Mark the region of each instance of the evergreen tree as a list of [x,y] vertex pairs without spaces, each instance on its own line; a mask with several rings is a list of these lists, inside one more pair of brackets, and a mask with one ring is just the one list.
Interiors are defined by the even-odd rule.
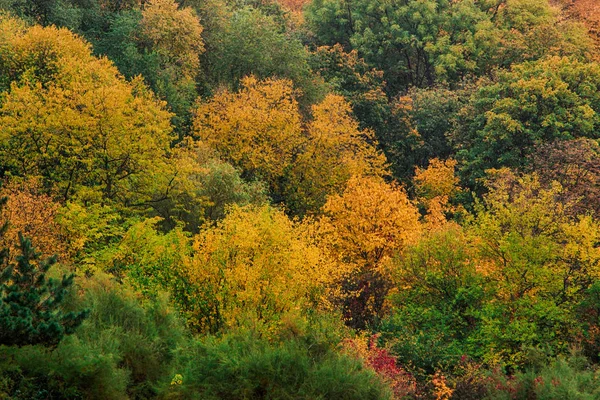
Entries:
[[[40,344],[51,347],[56,346],[65,335],[73,333],[88,315],[88,310],[76,312],[64,312],[60,307],[69,288],[73,283],[74,275],[64,275],[61,280],[47,279],[46,274],[50,267],[56,263],[56,255],[46,259],[41,259],[41,254],[34,249],[30,240],[19,233],[19,246],[20,254],[16,258],[16,262],[8,262],[9,253],[7,248],[0,250],[0,263],[3,267],[0,277],[0,345],[17,346]],[[8,224],[4,223],[0,229],[0,238],[5,234]],[[2,199],[0,206],[7,200]]]

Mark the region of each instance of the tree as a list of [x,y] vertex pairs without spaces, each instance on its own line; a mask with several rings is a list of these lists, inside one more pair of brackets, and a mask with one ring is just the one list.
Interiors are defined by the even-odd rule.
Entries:
[[291,164],[301,142],[301,120],[291,81],[271,79],[260,81],[253,77],[247,77],[242,80],[242,88],[237,94],[224,90],[209,100],[198,104],[194,121],[194,135],[209,146],[217,150],[222,158],[241,169],[245,178],[257,178],[266,181],[274,192],[278,189],[280,178]]
[[303,105],[310,104],[320,97],[323,91],[318,80],[314,79],[308,63],[308,52],[297,38],[283,29],[272,16],[266,15],[258,9],[250,7],[243,7],[226,14],[208,40],[209,51],[205,54],[203,64],[208,93],[222,86],[235,90],[243,86],[243,78],[251,74],[259,79],[278,78],[292,81],[295,89],[299,89],[299,98]]
[[582,298],[585,292],[600,275],[600,250],[597,246],[600,235],[600,228],[597,221],[588,216],[569,217],[569,205],[561,202],[563,188],[555,181],[544,187],[535,174],[518,176],[505,169],[497,172],[495,178],[489,182],[490,191],[484,198],[484,203],[476,206],[477,216],[468,227],[468,231],[475,235],[480,269],[494,284],[492,291],[495,301],[487,303],[481,311],[483,323],[477,333],[472,339],[482,351],[484,358],[491,361],[502,360],[513,365],[519,365],[524,359],[524,347],[542,345],[555,352],[567,351],[566,345],[576,333],[575,307]]
[[581,56],[587,54],[589,42],[581,29],[568,23],[559,23],[548,3],[530,0],[503,0],[496,2],[461,0],[457,1],[443,0],[410,1],[406,0],[382,1],[361,0],[349,2],[344,0],[316,0],[307,7],[307,18],[320,43],[328,45],[339,43],[347,50],[354,49],[373,67],[383,70],[389,93],[396,94],[412,86],[420,87],[432,85],[437,82],[456,83],[469,74],[482,75],[499,66],[505,67],[515,62],[537,59],[549,54],[565,54]]
[[0,345],[19,346],[40,344],[52,347],[56,346],[65,335],[72,334],[88,315],[88,310],[76,312],[63,312],[61,307],[67,293],[73,282],[74,275],[64,275],[62,280],[46,279],[46,274],[51,266],[56,263],[56,257],[51,257],[44,260],[40,260],[40,254],[34,250],[29,240],[20,235],[20,255],[16,257],[16,263],[6,264],[7,250],[2,250],[1,259],[3,269],[0,275]]
[[304,313],[327,305],[329,289],[344,271],[339,265],[325,255],[315,242],[311,227],[291,220],[283,212],[268,206],[232,207],[227,216],[214,227],[208,227],[195,237],[193,245],[193,258],[185,265],[189,280],[195,286],[194,294],[198,306],[193,315],[198,328],[213,331],[223,328],[242,325],[247,321],[257,321],[269,325],[276,322],[287,313]]
[[421,227],[418,210],[408,198],[403,189],[395,184],[388,184],[380,178],[355,176],[350,179],[343,193],[331,195],[324,206],[319,231],[322,244],[328,252],[350,271],[344,278],[342,302],[344,314],[348,324],[356,328],[364,328],[381,316],[385,297],[389,288],[389,273],[387,266],[392,256],[403,249],[420,235]]
[[600,214],[600,204],[596,201],[600,196],[600,146],[596,140],[585,138],[580,138],[573,140],[559,140],[549,143],[543,143],[536,146],[529,157],[526,171],[537,173],[542,184],[548,184],[553,181],[560,183],[563,188],[564,199],[560,200],[572,206],[568,210],[575,216],[590,213],[597,219]]
[[417,167],[414,180],[417,197],[420,204],[424,209],[427,214],[426,219],[433,227],[443,225],[446,221],[447,215],[458,209],[451,204],[451,200],[461,191],[458,186],[459,180],[455,175],[456,161],[451,159],[443,161],[436,158],[429,161],[429,165],[426,169]]
[[[115,201],[122,204],[143,203],[167,188],[158,186],[170,182],[166,160],[172,138],[171,115],[139,79],[127,83],[107,59],[93,57],[89,45],[67,30],[35,26],[2,37],[3,62],[0,72],[4,82],[11,82],[0,103],[0,157],[5,171],[19,176],[32,175],[42,176],[45,186],[55,186],[60,198],[67,200],[75,196],[90,201]],[[157,174],[165,175],[164,179],[158,179]]]
[[175,0],[151,0],[146,3],[141,13],[141,20],[139,24],[141,35],[137,38],[138,46],[145,53],[156,55],[158,59],[157,76],[153,78],[151,74],[144,74],[153,89],[161,96],[166,99],[172,110],[182,121],[175,121],[178,126],[189,123],[189,111],[196,96],[196,80],[200,71],[200,56],[204,51],[204,45],[202,35],[203,29],[195,12],[190,7],[180,8]]
[[372,129],[378,136],[385,128],[386,120],[390,111],[383,78],[383,71],[373,69],[359,56],[356,50],[347,53],[339,43],[332,46],[320,46],[311,54],[310,63],[313,71],[321,75],[334,92],[344,97],[352,107],[353,114],[360,123],[361,129]]
[[456,130],[452,133],[451,138],[457,152],[457,159],[461,164],[461,177],[472,187],[477,185],[477,179],[484,177],[487,169],[505,167],[524,167],[536,144],[548,143],[554,140],[566,140],[584,137],[597,138],[598,125],[600,121],[600,91],[600,66],[594,63],[587,63],[564,57],[552,57],[544,60],[515,65],[510,71],[499,71],[496,82],[483,83],[467,106],[463,108]]
[[349,104],[340,96],[328,95],[320,104],[312,106],[312,119],[308,124],[305,141],[286,175],[286,184],[284,191],[286,206],[296,215],[317,214],[325,203],[327,196],[342,193],[350,176],[359,175],[381,177],[389,175],[385,157],[377,148],[377,142],[371,130],[360,130],[358,122],[352,116]]
[[380,326],[383,336],[389,338],[389,344],[402,365],[412,365],[416,371],[423,370],[431,374],[442,365],[454,365],[465,355],[476,356],[478,352],[469,346],[469,339],[481,324],[479,311],[489,298],[488,278],[481,272],[474,240],[462,227],[454,223],[448,223],[428,231],[415,243],[409,246],[392,261],[391,271],[393,287],[389,297],[391,304],[390,315],[383,320]]
[[[40,184],[39,179],[29,178],[22,181],[15,179],[7,182],[0,191],[0,196],[4,196],[8,199],[0,214],[3,220],[11,221],[0,243],[0,246],[9,248],[12,255],[17,253],[20,242],[19,237],[20,232],[36,243],[37,249],[43,254],[57,254],[61,262],[69,259],[71,254],[69,254],[70,247],[68,243],[70,239],[59,222],[60,204],[54,201],[50,195],[46,194]],[[8,260],[14,261],[14,256]]]
[[342,191],[346,181],[354,174],[377,176],[387,175],[385,158],[376,148],[376,142],[371,131],[359,129],[358,122],[353,119],[349,105],[341,96],[329,95],[319,104],[312,107],[312,121],[302,119],[291,82],[286,80],[271,80],[259,81],[253,77],[244,78],[242,89],[239,93],[221,92],[208,101],[199,103],[194,122],[194,131],[197,138],[217,151],[222,158],[241,170],[243,178],[264,180],[268,185],[275,202],[285,202],[292,214],[302,216],[308,213],[317,213],[328,195]]

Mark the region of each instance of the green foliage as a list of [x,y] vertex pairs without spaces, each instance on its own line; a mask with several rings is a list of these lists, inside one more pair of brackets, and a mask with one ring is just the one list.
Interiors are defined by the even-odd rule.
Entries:
[[452,1],[448,0],[429,0],[419,1],[397,0],[391,2],[364,0],[349,2],[338,0],[315,0],[307,7],[307,18],[320,43],[330,45],[340,43],[348,49],[353,47],[373,67],[383,70],[391,93],[396,93],[411,86],[430,86],[436,82],[458,82],[467,74],[482,74],[498,66],[508,66],[513,63],[542,57],[547,54],[565,54],[576,54],[580,56],[586,53],[589,40],[573,31],[583,32],[579,27],[558,22],[548,4],[529,0],[498,1],[495,6],[469,0]]
[[98,276],[84,282],[86,293],[82,299],[72,298],[72,308],[88,307],[91,311],[89,317],[75,333],[64,340],[51,352],[40,346],[30,346],[19,349],[3,349],[0,364],[3,380],[0,384],[0,394],[17,399],[41,399],[52,397],[71,399],[143,399],[156,397],[163,387],[168,385],[171,377],[170,367],[174,361],[174,350],[185,343],[183,327],[167,305],[163,297],[143,306],[131,290],[113,282],[107,277]]
[[253,399],[257,398],[274,399],[391,399],[389,392],[378,379],[373,371],[367,369],[357,360],[349,356],[336,354],[331,345],[323,347],[316,337],[301,333],[286,339],[270,342],[251,331],[225,335],[221,338],[209,337],[195,343],[183,357],[186,361],[182,376],[182,384],[172,388],[173,398],[190,399]]
[[247,7],[232,12],[223,26],[220,27],[218,42],[211,44],[215,47],[206,54],[204,63],[211,68],[206,73],[205,79],[212,89],[221,86],[237,89],[242,78],[249,75],[253,75],[260,79],[275,77],[283,78],[292,80],[296,88],[300,89],[303,95],[303,104],[310,104],[322,96],[322,91],[312,77],[308,61],[309,55],[300,41],[283,32],[273,18],[263,14],[259,10]]
[[439,367],[456,365],[463,355],[475,355],[469,345],[469,339],[480,323],[478,313],[487,296],[485,289],[485,278],[478,274],[473,257],[473,245],[459,226],[448,225],[420,241],[417,245],[409,248],[402,257],[397,258],[394,270],[394,282],[400,289],[389,297],[394,307],[391,315],[383,321],[379,329],[391,345],[401,364],[411,366],[418,373],[425,372],[431,374]]
[[0,345],[19,346],[38,344],[51,347],[56,346],[62,339],[66,335],[72,334],[87,316],[88,311],[70,312],[65,312],[61,309],[68,291],[73,284],[74,275],[64,275],[61,280],[46,279],[47,272],[56,262],[56,256],[40,261],[40,254],[33,249],[31,242],[20,234],[20,254],[16,258],[16,263],[10,263],[6,265],[6,252],[0,261],[3,268],[0,278]]
[[495,384],[490,385],[490,392],[486,399],[495,400],[520,398],[533,398],[543,400],[554,400],[565,399],[588,400],[598,399],[600,395],[600,383],[598,371],[589,365],[583,357],[575,355],[568,357],[561,357],[551,361],[546,365],[530,368],[521,373],[517,373],[512,379],[500,379],[496,378],[491,381]]
[[598,88],[600,84],[600,68],[598,64],[581,62],[571,58],[552,57],[544,60],[515,65],[510,71],[500,71],[495,82],[483,82],[461,114],[456,131],[452,133],[452,140],[457,152],[457,158],[463,162],[461,173],[466,182],[473,185],[484,176],[487,169],[505,167],[521,167],[525,165],[527,156],[532,152],[534,145],[550,142],[557,139],[564,140],[583,137],[596,138],[599,121],[600,99]]

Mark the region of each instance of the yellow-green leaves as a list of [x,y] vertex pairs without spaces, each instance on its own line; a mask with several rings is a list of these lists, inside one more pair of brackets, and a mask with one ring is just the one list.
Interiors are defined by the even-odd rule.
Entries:
[[0,144],[3,162],[13,174],[42,176],[46,184],[56,186],[60,198],[68,199],[76,195],[92,202],[104,199],[126,203],[143,201],[149,199],[148,188],[154,186],[153,171],[163,170],[172,137],[170,121],[171,116],[138,79],[130,83],[120,77],[115,67],[107,60],[92,57],[89,45],[65,29],[35,27],[7,39],[0,45],[10,49],[10,58],[3,63],[11,67],[0,72],[11,77],[13,82],[0,101]]

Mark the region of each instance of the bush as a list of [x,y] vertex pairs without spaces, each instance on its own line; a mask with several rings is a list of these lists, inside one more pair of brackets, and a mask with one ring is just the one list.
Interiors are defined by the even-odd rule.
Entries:
[[165,299],[158,299],[146,305],[141,304],[135,294],[128,288],[110,281],[107,277],[95,277],[83,282],[86,292],[82,298],[71,299],[73,308],[86,307],[91,309],[90,316],[73,335],[66,338],[52,351],[40,346],[28,346],[21,348],[3,348],[0,352],[0,398],[7,397],[17,399],[46,399],[50,398],[71,399],[144,399],[157,396],[164,385],[170,383],[174,349],[182,344],[185,338],[181,323],[166,305]]
[[182,356],[185,366],[181,373],[181,384],[172,386],[169,398],[186,399],[346,399],[389,399],[391,395],[389,390],[371,369],[366,368],[360,361],[353,357],[337,353],[331,343],[320,343],[318,336],[296,333],[271,342],[254,331],[239,331],[219,337],[210,336],[198,341]]
[[573,355],[568,358],[560,357],[541,367],[533,367],[523,372],[517,374],[512,378],[494,378],[489,399],[522,399],[555,400],[563,399],[578,400],[590,400],[600,398],[600,376],[597,370],[591,367],[584,357]]

